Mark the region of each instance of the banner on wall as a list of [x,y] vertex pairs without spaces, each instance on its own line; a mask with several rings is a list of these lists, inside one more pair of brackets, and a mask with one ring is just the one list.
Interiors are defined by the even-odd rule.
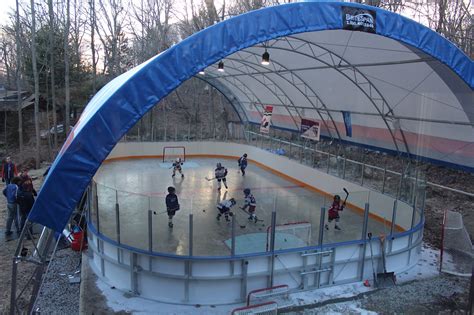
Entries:
[[315,120],[303,118],[301,120],[301,137],[317,141],[321,140],[320,139],[320,130],[321,130],[320,126],[320,122]]
[[265,106],[265,110],[262,117],[261,122],[260,132],[268,134],[270,129],[271,120],[273,108],[273,106]]
[[343,119],[345,127],[346,135],[348,137],[352,137],[352,131],[351,116],[350,112],[346,111],[342,111]]

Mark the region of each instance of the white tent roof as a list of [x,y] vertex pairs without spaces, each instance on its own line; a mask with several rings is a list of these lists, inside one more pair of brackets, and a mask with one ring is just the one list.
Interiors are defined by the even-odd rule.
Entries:
[[[473,90],[447,66],[437,59],[413,47],[393,39],[370,33],[345,30],[325,30],[290,35],[274,39],[234,53],[223,59],[225,72],[219,72],[216,65],[207,68],[202,79],[218,87],[225,86],[225,94],[232,94],[250,122],[259,123],[265,106],[273,105],[272,124],[276,127],[299,131],[302,117],[321,121],[323,127],[322,134],[328,137],[384,149],[407,153],[449,163],[474,166],[474,126]],[[351,137],[346,136],[342,111],[350,112],[353,132]],[[261,57],[265,49],[270,53],[271,65],[261,65]]]

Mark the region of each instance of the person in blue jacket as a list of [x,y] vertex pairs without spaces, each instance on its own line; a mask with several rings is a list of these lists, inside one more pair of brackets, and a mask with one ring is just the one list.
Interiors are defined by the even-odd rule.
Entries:
[[5,235],[9,237],[12,233],[11,228],[13,221],[16,228],[17,233],[19,234],[21,230],[19,225],[18,218],[18,213],[17,215],[18,210],[17,197],[19,188],[18,184],[22,181],[19,177],[13,177],[10,183],[3,189],[3,193],[7,200],[7,213],[6,230]]
[[173,228],[173,224],[172,221],[173,217],[180,208],[180,207],[177,195],[175,194],[176,190],[174,187],[171,186],[167,188],[168,192],[168,194],[166,197],[166,203],[168,218],[169,218],[168,225],[171,228]]

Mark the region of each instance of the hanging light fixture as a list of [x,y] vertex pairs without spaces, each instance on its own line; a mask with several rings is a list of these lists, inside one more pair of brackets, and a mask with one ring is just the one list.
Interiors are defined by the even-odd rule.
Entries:
[[265,66],[270,64],[270,56],[265,47],[265,51],[262,55],[262,59],[261,64]]
[[223,72],[224,72],[224,64],[222,60],[218,63],[218,71]]
[[202,71],[199,71],[200,76],[201,75],[205,75],[205,71],[204,70],[200,70]]

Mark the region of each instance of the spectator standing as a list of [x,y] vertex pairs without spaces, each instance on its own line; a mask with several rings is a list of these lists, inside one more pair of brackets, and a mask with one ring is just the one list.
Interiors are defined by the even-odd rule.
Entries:
[[[20,186],[17,193],[17,198],[16,198],[19,210],[20,216],[20,231],[23,230],[26,221],[35,201],[33,191],[29,191],[24,188],[26,186]],[[30,233],[31,234],[27,235],[27,239],[30,239],[32,232],[30,228]]]
[[29,176],[28,171],[27,169],[23,169],[20,176],[21,181],[20,188],[22,191],[26,191],[31,193],[34,195],[32,196],[37,196],[37,193],[35,189],[34,188],[32,178]]
[[21,181],[19,177],[14,177],[8,185],[4,188],[3,193],[7,200],[7,213],[6,230],[5,235],[9,237],[12,233],[11,228],[13,221],[15,224],[16,230],[19,235],[20,232],[20,228],[18,220],[17,207],[18,209],[17,202],[17,197],[19,188],[18,185]]
[[13,178],[18,174],[17,170],[16,165],[12,162],[10,157],[7,157],[5,163],[3,163],[2,168],[2,182],[5,182],[7,186],[9,184],[10,184]]

